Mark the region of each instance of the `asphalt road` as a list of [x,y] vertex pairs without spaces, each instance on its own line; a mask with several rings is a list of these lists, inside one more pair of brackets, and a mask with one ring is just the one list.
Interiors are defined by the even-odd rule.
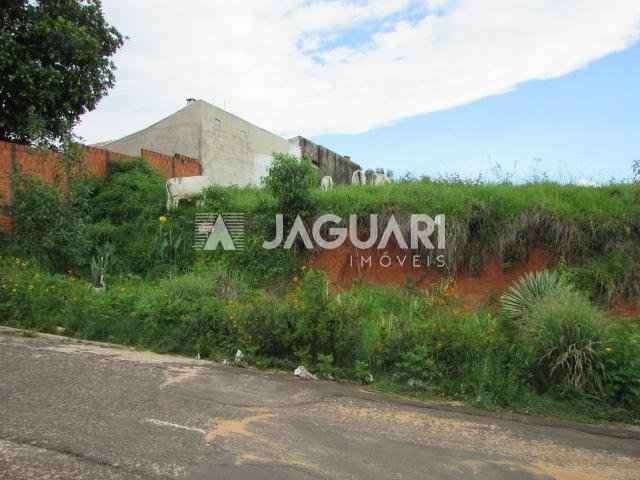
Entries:
[[259,372],[182,358],[88,344],[51,336],[30,338],[0,328],[0,479],[144,479],[167,478],[210,479],[303,479],[329,478],[352,479],[568,479],[640,479],[640,442],[577,432],[569,429],[536,426],[404,405],[360,391],[357,387],[299,380],[287,374]]

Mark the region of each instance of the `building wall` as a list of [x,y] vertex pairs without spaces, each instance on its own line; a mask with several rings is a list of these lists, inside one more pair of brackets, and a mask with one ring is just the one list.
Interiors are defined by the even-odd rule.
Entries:
[[98,146],[111,151],[137,157],[142,149],[150,150],[167,155],[172,155],[176,153],[197,159],[201,158],[200,142],[201,132],[201,105],[197,102],[193,102],[174,114],[140,131],[117,140],[102,143]]
[[137,155],[141,149],[148,149],[167,155],[180,154],[201,160],[204,174],[220,185],[260,185],[269,168],[274,153],[289,153],[298,157],[304,154],[309,156],[320,170],[322,175],[330,175],[338,183],[349,183],[353,172],[361,167],[345,157],[301,137],[285,139],[204,101],[196,100],[174,114],[141,131],[118,140],[102,143],[102,148],[129,155]]
[[347,184],[351,183],[351,178],[354,171],[361,169],[359,165],[351,161],[348,157],[342,156],[301,136],[291,139],[298,142],[300,154],[309,157],[313,163],[320,171],[321,176],[331,176],[334,182],[340,184]]
[[203,174],[211,178],[215,183],[223,185],[256,185],[265,173],[273,153],[288,153],[289,145],[287,140],[258,127],[230,113],[203,101],[198,100],[190,103],[184,108],[172,115],[141,131],[118,140],[102,143],[100,147],[133,156],[142,149],[148,149],[167,155],[179,154],[200,159],[203,167]]
[[266,173],[274,153],[287,153],[289,149],[289,144],[287,140],[252,124],[236,116],[202,101],[203,106],[202,111],[202,160],[204,172],[217,183],[224,185],[257,185]]

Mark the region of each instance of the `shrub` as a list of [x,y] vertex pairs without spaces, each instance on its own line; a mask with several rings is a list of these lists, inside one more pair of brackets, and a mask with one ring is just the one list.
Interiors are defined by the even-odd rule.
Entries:
[[108,220],[115,224],[122,224],[134,221],[141,217],[156,218],[163,213],[166,202],[166,193],[164,180],[152,170],[150,166],[141,158],[134,161],[115,161],[110,163],[107,178],[97,184],[91,204],[91,213],[94,221]]
[[596,308],[580,293],[569,291],[564,291],[556,295],[545,297],[532,307],[521,329],[521,341],[529,343],[536,361],[538,384],[544,388],[555,387],[594,394],[602,394],[605,377],[605,350],[610,340],[610,328],[602,313]]
[[442,378],[439,388],[446,394],[463,397],[469,395],[473,395],[477,386],[472,373],[480,360],[503,345],[503,340],[496,317],[490,314],[483,312],[470,313],[454,310],[447,307],[439,307],[429,312],[418,330],[421,344],[430,346],[431,355]]
[[528,393],[529,388],[528,384],[532,359],[529,353],[519,345],[508,344],[506,342],[484,352],[480,352],[469,361],[465,376],[465,382],[471,386],[469,394],[476,404],[486,407],[506,407],[515,403]]
[[57,188],[44,184],[40,179],[24,176],[15,176],[14,181],[14,199],[10,212],[14,219],[13,241],[20,252],[25,255],[34,257],[57,271],[65,271],[71,268],[87,266],[89,246],[86,225],[81,216],[68,199]]
[[336,339],[332,316],[329,314],[330,300],[328,282],[323,272],[312,270],[307,270],[302,278],[298,286],[288,299],[292,306],[295,349],[299,352],[299,356],[307,359],[314,364],[317,360],[319,354],[328,354],[333,352],[334,339]]
[[104,244],[112,244],[114,249],[111,273],[133,273],[152,277],[171,272],[187,271],[193,262],[194,209],[183,208],[170,216],[163,215],[166,197],[165,182],[142,160],[130,161],[117,161],[110,164],[108,175],[105,179],[90,179],[79,183],[76,187],[78,201],[90,220],[89,232],[93,249],[92,256],[96,256]]
[[422,292],[413,292],[397,288],[359,284],[348,290],[337,295],[334,303],[337,313],[346,317],[343,321],[361,333],[357,353],[358,358],[369,363],[374,370],[392,370],[395,364],[402,361],[402,354],[416,348],[420,340],[417,329],[429,302],[429,298]]
[[80,279],[51,273],[39,267],[35,261],[17,257],[0,257],[0,271],[2,275],[0,279],[0,316],[2,322],[11,326],[52,331],[58,326],[65,326],[76,306],[85,303],[89,290],[90,284]]
[[605,363],[606,372],[605,391],[610,401],[615,404],[640,412],[640,324],[636,321],[614,326],[611,339],[606,348]]
[[228,326],[224,319],[224,303],[215,294],[214,276],[189,274],[172,279],[164,279],[151,288],[147,288],[135,302],[130,315],[134,322],[132,334],[141,334],[146,344],[159,351],[185,353],[192,355],[199,354],[207,357],[219,349],[229,347],[227,343],[229,336]]
[[441,379],[442,373],[436,364],[432,352],[428,346],[424,345],[420,345],[413,350],[400,353],[400,360],[394,365],[395,375],[402,381],[406,381],[411,386],[422,386],[433,385]]
[[556,272],[545,271],[528,273],[519,279],[501,298],[502,311],[509,317],[513,319],[519,319],[523,317],[541,300],[547,296],[555,294],[559,291],[562,286],[560,277]]
[[254,357],[276,358],[292,360],[293,327],[292,323],[291,306],[286,302],[280,302],[267,292],[258,290],[249,290],[246,294],[234,301],[228,302],[226,306],[226,316],[238,339],[238,346]]

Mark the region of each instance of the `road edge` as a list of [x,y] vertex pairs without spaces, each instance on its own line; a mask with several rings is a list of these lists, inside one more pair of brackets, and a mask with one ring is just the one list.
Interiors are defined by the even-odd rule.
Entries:
[[[640,428],[636,429],[630,426],[618,425],[600,425],[570,421],[548,417],[522,414],[505,411],[497,412],[464,405],[456,405],[438,402],[432,402],[414,399],[369,388],[356,388],[356,385],[346,382],[330,382],[341,389],[333,392],[331,396],[335,397],[352,398],[381,403],[387,403],[419,409],[437,411],[505,421],[532,426],[571,430],[589,434],[621,439],[640,440]],[[124,345],[83,339],[0,325],[0,336],[4,333],[17,335],[26,333],[34,336],[55,339],[61,341],[91,345],[120,350],[139,351],[147,351]],[[200,365],[206,365],[229,368],[214,360],[198,360],[176,354],[163,354],[151,352],[158,355],[166,355],[192,361]],[[281,370],[263,370],[250,367],[244,370],[250,370],[256,373],[277,373],[292,381],[297,381],[294,377]],[[328,383],[323,380],[312,384]]]

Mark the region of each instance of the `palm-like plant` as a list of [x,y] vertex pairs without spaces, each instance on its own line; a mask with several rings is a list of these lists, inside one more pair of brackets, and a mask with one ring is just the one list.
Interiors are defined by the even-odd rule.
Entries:
[[526,274],[522,277],[502,296],[501,301],[502,311],[509,317],[513,319],[519,319],[524,317],[531,309],[535,304],[545,297],[557,293],[563,286],[560,276],[555,272],[546,271],[532,272]]

